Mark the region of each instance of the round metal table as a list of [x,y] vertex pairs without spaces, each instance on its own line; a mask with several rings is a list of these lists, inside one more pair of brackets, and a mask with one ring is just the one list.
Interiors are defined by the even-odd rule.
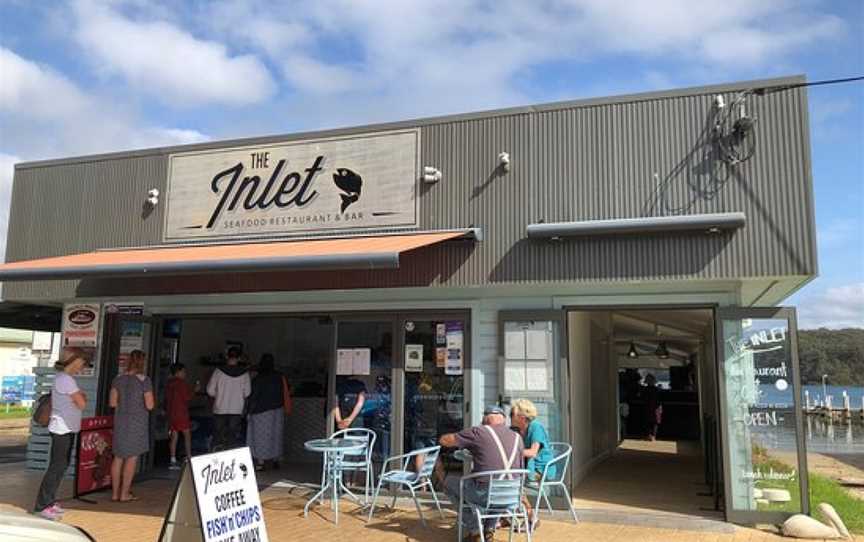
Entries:
[[334,523],[338,526],[338,506],[341,493],[347,495],[358,503],[362,504],[359,498],[350,491],[344,484],[342,477],[342,468],[345,455],[357,455],[364,452],[367,444],[353,439],[317,439],[305,442],[304,446],[307,450],[323,454],[324,481],[321,488],[307,503],[304,508],[304,517],[308,517],[309,508],[315,501],[322,500],[329,490],[331,499],[331,507],[334,511]]

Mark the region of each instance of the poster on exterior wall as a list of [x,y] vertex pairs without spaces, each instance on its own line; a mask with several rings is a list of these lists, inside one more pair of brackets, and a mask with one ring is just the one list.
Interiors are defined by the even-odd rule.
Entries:
[[423,354],[424,346],[421,344],[409,344],[405,346],[405,372],[423,372]]
[[111,487],[111,466],[113,458],[112,448],[113,428],[113,416],[83,417],[81,424],[81,429],[78,440],[78,447],[77,460],[75,469],[74,494],[76,498],[83,495]]
[[63,310],[63,319],[62,323],[63,345],[73,347],[97,347],[101,311],[99,304],[65,304]]

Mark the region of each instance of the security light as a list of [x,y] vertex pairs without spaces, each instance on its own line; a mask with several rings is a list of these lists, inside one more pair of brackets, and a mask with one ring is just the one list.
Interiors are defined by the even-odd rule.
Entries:
[[429,183],[435,183],[441,180],[442,174],[440,170],[432,166],[424,166],[423,170],[423,174],[422,178],[424,182]]
[[498,156],[499,166],[505,172],[510,172],[510,164],[511,162],[509,153],[505,152],[501,152]]
[[627,357],[632,359],[636,359],[639,355],[636,349],[635,343],[631,340],[629,349],[627,353]]

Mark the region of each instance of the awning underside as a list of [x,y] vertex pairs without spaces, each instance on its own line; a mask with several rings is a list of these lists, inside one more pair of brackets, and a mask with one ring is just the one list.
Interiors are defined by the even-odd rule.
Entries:
[[442,232],[428,232],[397,235],[226,245],[186,246],[101,251],[9,263],[0,265],[0,281],[24,281],[177,274],[199,274],[229,272],[334,270],[357,269],[398,269],[400,253],[458,238],[477,239],[475,230],[458,230]]

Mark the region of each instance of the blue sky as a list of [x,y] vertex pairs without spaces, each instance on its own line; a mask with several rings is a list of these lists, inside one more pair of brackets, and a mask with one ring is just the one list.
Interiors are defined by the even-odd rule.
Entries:
[[[31,2],[23,0],[0,0],[0,222],[5,228],[13,162],[162,145],[362,124],[591,96],[601,96],[804,73],[811,81],[864,74],[864,1],[730,0],[719,3],[684,0],[625,1],[621,0],[474,1],[322,0],[318,2],[101,0]],[[788,301],[798,306],[802,327],[864,325],[864,83],[811,88],[809,95],[821,276]]]

